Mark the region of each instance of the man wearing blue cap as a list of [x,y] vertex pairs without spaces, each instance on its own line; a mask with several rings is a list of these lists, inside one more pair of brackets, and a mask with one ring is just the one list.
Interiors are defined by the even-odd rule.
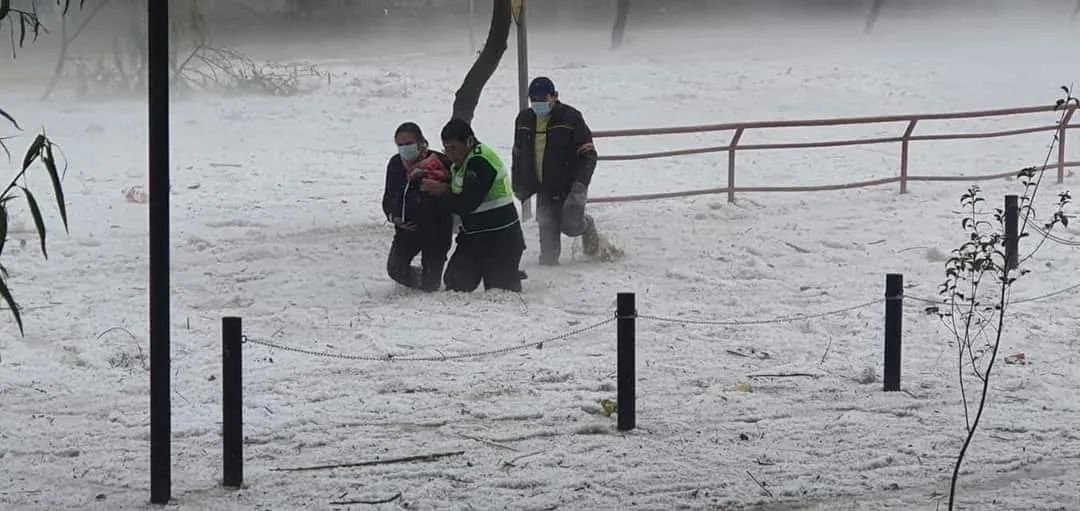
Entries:
[[561,234],[573,237],[581,236],[584,252],[590,256],[598,256],[600,243],[594,220],[585,213],[587,190],[596,166],[598,156],[593,144],[591,132],[579,111],[559,101],[556,88],[548,77],[537,77],[531,83],[528,91],[531,107],[520,112],[516,120],[512,165],[513,187],[515,196],[522,201],[537,195],[537,217],[541,250],[540,265],[558,265],[561,249]]

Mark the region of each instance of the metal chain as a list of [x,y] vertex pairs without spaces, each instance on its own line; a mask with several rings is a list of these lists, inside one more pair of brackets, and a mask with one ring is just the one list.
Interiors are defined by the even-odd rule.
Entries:
[[599,322],[539,341],[525,344],[480,352],[453,355],[420,357],[400,357],[392,355],[379,356],[343,354],[317,351],[289,346],[270,341],[252,338],[245,336],[244,341],[263,346],[311,356],[360,361],[385,362],[442,362],[485,357],[498,355],[535,348],[542,348],[543,344],[562,341],[609,324],[618,319],[613,317]]
[[1018,304],[1032,302],[1041,300],[1049,298],[1066,293],[1074,290],[1080,288],[1080,283],[1079,283],[1057,291],[1056,291],[1040,296],[1035,297],[1016,300],[1009,303],[1014,304]]
[[932,300],[915,296],[904,294],[903,298],[925,303],[935,305],[942,305],[945,303],[943,299],[936,300]]
[[[419,357],[400,357],[392,355],[358,355],[326,352],[294,347],[271,341],[244,336],[244,342],[306,355],[346,360],[380,362],[443,362],[494,356],[541,347],[545,344],[562,341],[599,328],[615,321],[620,318],[612,317],[605,320],[538,341],[519,345],[479,352],[451,355]],[[746,326],[787,323],[833,316],[865,308],[885,302],[885,297],[850,307],[814,314],[806,314],[757,320],[729,321],[698,320],[649,315],[636,315],[638,319],[667,323],[673,323],[718,326]],[[1080,288],[1080,283],[1042,296],[1012,301],[1012,305],[1042,300],[1066,293]],[[935,305],[943,305],[945,300],[937,301],[904,294],[902,298]]]
[[[1015,300],[1010,300],[1009,303],[1013,305],[1038,301],[1064,294],[1077,289],[1080,289],[1080,282],[1066,288],[1043,295],[1034,297]],[[904,295],[904,298],[936,305],[948,305],[948,302],[944,299],[942,299],[935,301],[908,295]]]
[[1055,234],[1043,228],[1037,224],[1033,223],[1031,224],[1031,228],[1051,241],[1062,245],[1075,247],[1080,246],[1080,240],[1072,239],[1067,239],[1061,236]]
[[673,323],[707,325],[718,326],[744,326],[785,323],[818,318],[836,315],[872,306],[884,302],[884,298],[837,310],[822,313],[806,315],[800,315],[759,320],[735,321],[689,320],[685,319],[646,315],[638,315],[637,317],[641,319],[663,322]]

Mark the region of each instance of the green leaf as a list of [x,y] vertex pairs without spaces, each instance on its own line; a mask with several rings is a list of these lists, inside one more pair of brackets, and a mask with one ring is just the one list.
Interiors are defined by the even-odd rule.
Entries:
[[11,155],[10,150],[9,152],[7,145],[3,142],[15,137],[0,137],[0,149],[2,149],[5,154],[7,159],[10,161]]
[[24,158],[22,170],[25,172],[33,162],[37,158],[40,156],[42,149],[48,140],[43,134],[39,134],[29,148]]
[[17,305],[8,288],[4,278],[0,275],[0,297],[2,297],[4,301],[10,309],[20,331],[20,335],[24,335],[23,325],[20,313]]
[[0,116],[4,117],[6,119],[17,129],[21,130],[21,128],[13,117],[2,109],[0,109]]
[[6,238],[8,229],[8,217],[7,212],[5,207],[0,206],[0,254],[2,254],[4,246],[6,242]]
[[44,258],[48,259],[46,247],[46,233],[43,220],[40,209],[36,200],[30,191],[24,187],[20,187],[23,191],[25,195],[32,214],[39,237]]
[[52,148],[53,144],[50,142],[45,145],[45,155],[43,159],[51,179],[58,206],[59,212],[65,228],[65,231],[69,233],[66,207],[63,190],[58,171],[56,167],[54,155]]
[[19,47],[23,47],[25,42],[26,30],[27,21],[24,15],[20,20],[20,30]]

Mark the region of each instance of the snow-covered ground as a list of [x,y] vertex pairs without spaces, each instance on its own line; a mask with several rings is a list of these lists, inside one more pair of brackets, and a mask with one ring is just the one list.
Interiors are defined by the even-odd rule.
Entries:
[[[537,267],[536,224],[528,223],[525,293],[419,294],[397,289],[383,273],[391,233],[378,205],[394,126],[415,119],[435,138],[470,57],[461,45],[403,35],[375,46],[343,41],[248,50],[262,55],[313,60],[335,74],[332,83],[301,97],[210,96],[178,100],[173,107],[173,431],[175,503],[182,509],[326,509],[336,500],[399,498],[385,509],[935,509],[942,501],[963,431],[954,349],[941,322],[909,303],[904,326],[904,393],[881,392],[882,303],[812,320],[740,327],[639,321],[638,329],[638,430],[619,434],[597,401],[615,398],[615,327],[611,323],[561,342],[476,360],[428,363],[355,361],[315,357],[245,345],[246,488],[237,492],[220,489],[220,317],[239,314],[250,337],[308,350],[376,356],[450,356],[534,342],[611,318],[617,291],[634,291],[642,314],[710,321],[743,321],[836,310],[879,300],[886,272],[903,272],[910,295],[934,298],[948,251],[962,242],[957,211],[964,184],[913,183],[904,197],[892,186],[844,192],[745,195],[733,206],[723,196],[593,206],[600,227],[628,253],[617,264],[572,260],[568,242],[561,268]],[[50,260],[43,262],[23,210],[3,256],[13,291],[25,307],[26,337],[0,317],[0,509],[122,509],[148,506],[148,374],[139,358],[147,352],[147,208],[127,201],[122,191],[145,183],[145,100],[35,103],[40,84],[22,81],[0,90],[0,104],[29,128],[45,125],[72,161],[66,182],[72,233],[63,235],[49,206]],[[1078,75],[1072,64],[1077,35],[1049,17],[1038,23],[1009,20],[883,22],[874,36],[863,37],[858,23],[726,23],[697,43],[676,29],[634,29],[624,52],[606,52],[605,33],[533,34],[532,70],[552,76],[566,101],[582,109],[594,129],[830,116],[949,111],[1050,103]],[[968,509],[1080,509],[1080,351],[1076,292],[1016,306],[1008,321],[1003,354],[1026,353],[1030,365],[998,365],[988,411],[961,479],[961,500]],[[900,147],[882,146],[740,154],[740,185],[825,184],[896,175]],[[986,141],[917,143],[912,147],[912,174],[996,173],[1043,162],[1049,133]],[[727,159],[723,154],[601,165],[591,193],[596,196],[723,186]],[[479,136],[509,155],[516,82],[512,49],[486,91],[475,123]],[[1013,292],[1019,298],[1042,296],[1080,281],[1075,250],[1047,244]],[[601,153],[638,152],[723,143],[723,135],[598,140]],[[898,134],[900,125],[746,134],[744,141]],[[426,462],[295,473],[271,469],[448,452],[465,454]],[[956,128],[1022,127],[1056,120],[1050,115],[926,125],[922,134]],[[994,204],[1021,187],[1014,180],[981,183]],[[1045,200],[1078,183],[1071,175],[1063,187],[1046,180]],[[817,377],[769,378],[756,375],[793,372]]]

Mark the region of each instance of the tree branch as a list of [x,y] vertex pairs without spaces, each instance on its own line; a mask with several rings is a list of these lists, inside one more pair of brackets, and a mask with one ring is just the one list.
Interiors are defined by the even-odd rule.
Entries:
[[417,461],[432,461],[443,458],[448,457],[463,455],[465,451],[450,452],[438,453],[380,460],[365,461],[361,462],[337,464],[292,468],[273,468],[269,471],[292,472],[322,470],[342,468],[348,468],[390,464],[405,463]]

